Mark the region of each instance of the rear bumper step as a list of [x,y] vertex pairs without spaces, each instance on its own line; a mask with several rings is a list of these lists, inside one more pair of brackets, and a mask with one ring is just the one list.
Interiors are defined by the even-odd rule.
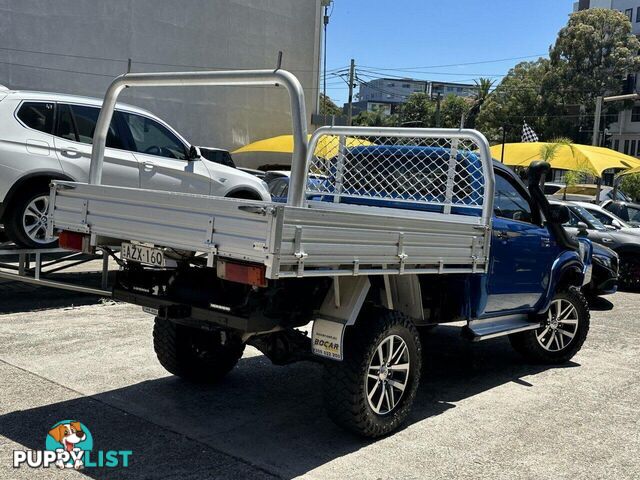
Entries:
[[224,328],[237,330],[244,333],[266,331],[272,329],[278,324],[278,320],[261,317],[251,317],[247,318],[234,315],[221,311],[181,304],[169,299],[147,294],[135,293],[115,287],[113,291],[113,300],[120,301],[158,310],[158,316],[175,320],[183,320],[187,319],[204,323],[211,323]]

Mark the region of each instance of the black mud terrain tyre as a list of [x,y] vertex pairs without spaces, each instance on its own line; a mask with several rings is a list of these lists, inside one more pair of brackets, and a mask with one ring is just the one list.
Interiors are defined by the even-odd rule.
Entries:
[[565,291],[558,292],[554,297],[549,309],[542,317],[542,326],[538,329],[513,334],[509,336],[512,347],[527,360],[533,363],[546,364],[561,364],[569,361],[581,348],[588,334],[590,323],[590,316],[588,304],[584,295],[576,287]]
[[54,248],[57,244],[57,239],[50,240],[46,237],[49,196],[49,188],[48,183],[41,182],[27,186],[17,193],[8,206],[5,215],[4,224],[7,237],[19,246],[29,248]]
[[245,345],[238,339],[228,336],[222,331],[209,331],[177,324],[170,320],[156,317],[153,331],[154,349],[160,364],[171,373],[187,380],[199,383],[214,383],[220,380],[233,369],[243,354]]
[[330,418],[340,426],[362,436],[374,438],[386,435],[397,429],[404,422],[412,407],[420,381],[422,361],[422,348],[418,332],[410,319],[400,312],[376,308],[364,310],[355,326],[346,329],[344,341],[344,358],[343,362],[327,361],[323,380],[325,405]]

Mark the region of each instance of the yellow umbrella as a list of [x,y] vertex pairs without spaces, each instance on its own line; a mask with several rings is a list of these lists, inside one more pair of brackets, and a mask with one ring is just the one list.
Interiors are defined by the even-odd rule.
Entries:
[[619,172],[616,176],[619,177],[628,175],[633,174],[640,174],[640,167],[637,167]]
[[[606,169],[627,169],[640,167],[640,159],[612,150],[608,148],[577,144],[561,145],[550,163],[553,168],[565,170],[588,170],[600,177]],[[508,165],[528,167],[532,161],[541,159],[540,148],[546,143],[540,142],[524,142],[522,143],[510,143],[504,144],[504,163]],[[501,159],[503,144],[491,147],[492,156],[497,159]]]
[[[293,153],[293,135],[282,135],[253,142],[242,147],[231,153],[236,154],[254,152]],[[332,135],[325,135],[320,138],[314,153],[318,157],[328,159],[337,155],[339,146],[339,137]],[[363,139],[351,137],[346,137],[345,144],[348,148],[359,146],[364,146],[373,145],[372,143]],[[311,136],[312,135],[308,135],[308,140]]]

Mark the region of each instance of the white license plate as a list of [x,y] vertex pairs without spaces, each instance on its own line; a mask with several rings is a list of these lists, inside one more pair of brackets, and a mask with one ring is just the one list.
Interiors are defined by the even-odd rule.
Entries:
[[127,260],[158,267],[165,267],[165,260],[164,253],[161,249],[124,242],[121,246],[121,258]]
[[149,307],[142,307],[143,312],[154,316],[157,316],[159,312],[158,309],[156,309]]

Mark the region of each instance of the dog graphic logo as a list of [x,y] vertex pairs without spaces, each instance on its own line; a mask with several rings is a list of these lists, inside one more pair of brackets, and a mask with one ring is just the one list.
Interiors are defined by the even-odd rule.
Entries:
[[[55,464],[60,468],[73,468],[77,470],[84,468],[84,461],[83,463],[84,452],[92,450],[93,446],[93,440],[91,434],[86,426],[79,421],[71,420],[65,420],[57,423],[49,430],[46,441],[46,449],[58,453],[58,459]],[[67,452],[69,455],[61,455],[62,452]],[[70,458],[67,462],[62,458]]]

